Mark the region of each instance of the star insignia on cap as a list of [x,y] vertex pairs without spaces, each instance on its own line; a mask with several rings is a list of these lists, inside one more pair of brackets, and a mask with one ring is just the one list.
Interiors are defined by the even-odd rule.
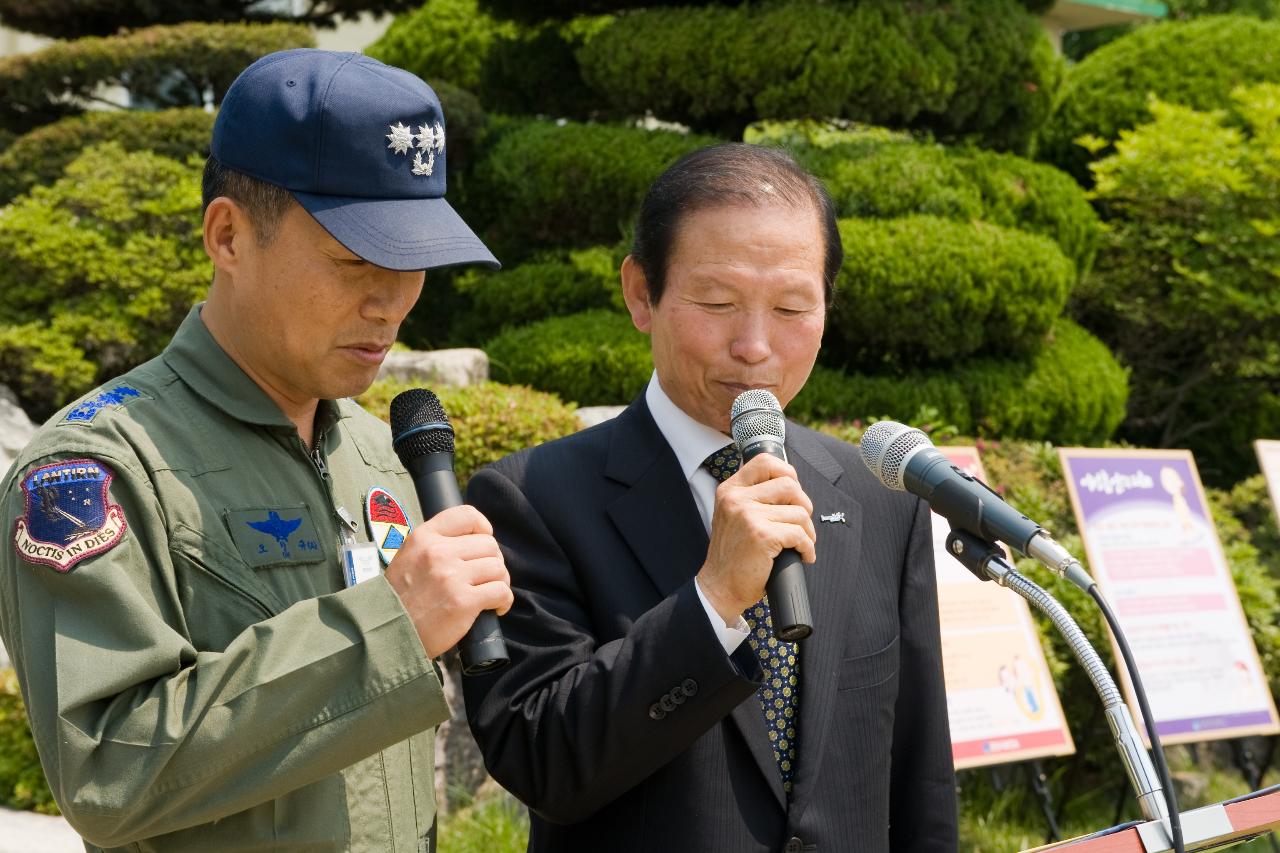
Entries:
[[391,141],[387,147],[393,149],[399,154],[407,154],[410,149],[414,147],[414,138],[410,128],[406,126],[402,123],[398,122],[397,124],[388,126],[391,132],[385,136]]
[[418,130],[417,137],[417,147],[424,151],[434,151],[439,152],[443,151],[445,142],[445,132],[443,126],[437,121],[433,126],[421,125]]

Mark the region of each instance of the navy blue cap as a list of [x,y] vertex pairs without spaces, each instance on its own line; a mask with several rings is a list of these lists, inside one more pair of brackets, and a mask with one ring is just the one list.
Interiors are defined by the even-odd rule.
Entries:
[[364,260],[394,270],[416,270],[470,263],[500,266],[494,256],[445,200],[447,133],[440,101],[432,89],[415,75],[359,54],[297,49],[268,54],[245,69],[228,89],[213,128],[211,153],[223,166],[286,189],[335,239]]

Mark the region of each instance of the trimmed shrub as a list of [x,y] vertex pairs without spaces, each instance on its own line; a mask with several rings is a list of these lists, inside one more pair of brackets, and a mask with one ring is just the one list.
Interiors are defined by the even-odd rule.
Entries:
[[1094,337],[1068,320],[1058,321],[1040,351],[1022,360],[971,359],[940,369],[888,374],[848,374],[825,367],[816,367],[806,386],[788,406],[788,415],[805,422],[890,417],[900,420],[921,420],[923,412],[963,433],[1007,438],[1022,437],[1068,444],[1094,444],[1108,439],[1123,418],[1128,390],[1126,375],[1109,351]]
[[[519,20],[529,22],[553,18],[563,18],[587,14],[596,14],[640,8],[671,6],[691,7],[711,5],[719,0],[543,0],[533,4],[525,0],[479,0],[480,9],[498,18]],[[1018,0],[1031,14],[1040,15],[1052,7],[1054,0]],[[1252,0],[1252,2],[1270,2],[1270,0]]]
[[[203,251],[200,229],[200,162],[197,157],[185,164],[146,151],[126,152],[118,143],[108,142],[88,149],[68,165],[64,176],[49,187],[39,186],[7,207],[0,221],[0,338],[4,341],[0,383],[11,384],[29,413],[38,421],[81,392],[157,354],[207,286],[212,269]],[[80,387],[86,361],[94,366],[96,375]],[[40,386],[40,376],[53,376],[50,386]]]
[[981,353],[989,355],[1026,353],[1037,348],[1063,308],[1075,277],[1074,267],[1050,239],[980,222],[957,222],[925,215],[886,220],[841,220],[839,224],[846,260],[837,278],[835,303],[829,318],[826,358],[872,367],[879,363],[907,366],[944,362]]
[[461,202],[464,216],[503,261],[518,259],[538,248],[585,246],[616,243],[629,228],[651,182],[679,156],[717,141],[708,137],[611,125],[531,121],[512,124],[481,154],[467,182]]
[[907,4],[892,0],[867,0],[856,5],[820,3],[815,0],[780,0],[734,7],[652,9],[621,16],[587,39],[577,54],[585,80],[619,111],[631,115],[653,114],[734,137],[750,122],[762,118],[842,117],[889,126],[927,129],[943,137],[977,135],[994,148],[1021,149],[1048,115],[1061,65],[1039,23],[1015,0],[959,0],[946,4]]
[[413,11],[396,17],[381,37],[366,48],[366,54],[388,64],[403,68],[423,78],[441,78],[474,92],[479,92],[484,61],[496,40],[516,38],[520,29],[511,23],[496,21],[477,10],[476,0],[429,0]]
[[483,346],[490,358],[492,373],[498,380],[532,386],[583,406],[626,404],[642,390],[652,374],[653,367],[648,337],[635,329],[629,315],[603,310],[594,310],[563,317],[555,317],[504,332]]
[[200,108],[190,107],[151,112],[117,111],[96,111],[63,119],[36,129],[20,137],[0,155],[0,204],[7,203],[36,184],[49,185],[61,176],[67,164],[87,147],[106,141],[116,141],[126,151],[148,150],[166,157],[182,160],[194,155],[207,158],[214,116]]
[[339,19],[354,19],[367,12],[376,15],[399,12],[414,6],[418,0],[310,0],[300,9],[297,4],[266,4],[256,0],[167,0],[163,2],[139,2],[123,3],[118,0],[0,0],[0,17],[7,27],[57,38],[67,39],[93,35],[102,36],[114,34],[121,29],[160,24],[175,24],[187,21],[247,21],[260,22],[285,21],[319,27],[333,27]]
[[1280,84],[1260,84],[1237,92],[1232,116],[1221,110],[1210,113],[1153,101],[1154,121],[1122,134],[1115,154],[1095,164],[1096,198],[1110,221],[1093,274],[1078,287],[1073,300],[1073,315],[1105,341],[1133,371],[1133,395],[1123,435],[1139,445],[1191,448],[1198,455],[1206,481],[1231,483],[1255,469],[1249,440],[1280,429],[1280,356],[1275,343],[1280,321],[1280,208]]
[[[1087,164],[1110,151],[1121,130],[1133,128],[1150,120],[1149,98],[1152,94],[1165,101],[1206,111],[1230,106],[1230,94],[1237,86],[1258,82],[1280,82],[1280,23],[1239,16],[1223,16],[1145,26],[1096,50],[1068,72],[1052,117],[1038,133],[1037,156],[1069,172],[1086,186],[1092,181]],[[1093,153],[1075,142],[1082,136],[1097,138]]]
[[1070,176],[1050,166],[1008,154],[918,142],[902,135],[875,128],[842,131],[812,122],[776,123],[748,128],[747,141],[786,146],[801,164],[822,179],[835,202],[838,217],[889,218],[925,214],[960,220],[976,219],[1049,237],[1072,259],[1080,276],[1090,268],[1099,240],[1099,219],[1082,190]]
[[186,24],[158,26],[116,36],[83,38],[73,42],[55,43],[39,51],[0,59],[0,90],[6,94],[0,101],[0,126],[19,133],[82,111],[81,103],[92,102],[100,85],[122,86],[134,101],[145,101],[157,107],[202,106],[208,92],[219,104],[226,90],[242,70],[261,56],[281,49],[314,46],[314,37],[305,26],[296,24]]
[[478,8],[476,0],[430,0],[414,11],[397,17],[382,36],[365,52],[383,61],[409,70],[426,79],[444,78],[477,93],[487,108],[506,113],[585,117],[598,105],[582,80],[574,52],[590,29],[581,23],[524,27],[508,21],[496,20]]
[[16,675],[10,668],[0,672],[0,804],[8,808],[30,810],[53,815],[60,813],[45,779],[28,722]]
[[476,268],[468,269],[455,279],[454,287],[471,298],[470,310],[459,317],[452,330],[454,339],[466,341],[486,340],[507,327],[522,325],[556,315],[564,315],[597,308],[623,309],[619,275],[621,262],[626,253],[625,247],[617,246],[541,253],[514,268],[495,272]]
[[[459,387],[439,386],[435,390],[455,432],[455,469],[461,490],[476,470],[521,449],[543,443],[575,432],[580,426],[573,407],[566,405],[553,395],[536,391],[526,387],[487,382],[478,385]],[[390,402],[398,394],[415,386],[384,380],[376,383],[356,400],[367,410],[388,423]]]

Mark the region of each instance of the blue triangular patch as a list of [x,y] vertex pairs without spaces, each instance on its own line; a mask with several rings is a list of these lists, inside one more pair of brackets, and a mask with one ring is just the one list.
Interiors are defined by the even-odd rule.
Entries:
[[380,547],[385,549],[392,550],[400,549],[406,539],[396,527],[391,527],[381,546]]

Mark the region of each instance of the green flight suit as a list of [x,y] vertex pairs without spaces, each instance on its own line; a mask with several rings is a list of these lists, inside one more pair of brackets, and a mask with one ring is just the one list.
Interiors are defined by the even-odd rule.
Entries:
[[[317,451],[310,455],[289,419],[211,338],[196,307],[163,353],[53,417],[16,460],[0,490],[8,541],[0,551],[0,629],[21,683],[42,763],[60,808],[91,850],[169,851],[342,850],[434,852],[434,727],[449,717],[441,681],[399,599],[382,574],[346,589],[340,565],[341,508],[359,522],[358,540],[369,539],[363,500],[378,485],[400,501],[412,522],[421,518],[412,483],[393,452],[388,428],[349,400],[321,402],[316,422]],[[82,547],[104,549],[64,569],[39,561],[59,551],[32,541],[74,521],[76,534],[92,527],[76,514],[101,511],[102,530]],[[110,475],[106,499],[57,487],[77,474]],[[29,474],[47,465],[54,486],[24,489]]]

